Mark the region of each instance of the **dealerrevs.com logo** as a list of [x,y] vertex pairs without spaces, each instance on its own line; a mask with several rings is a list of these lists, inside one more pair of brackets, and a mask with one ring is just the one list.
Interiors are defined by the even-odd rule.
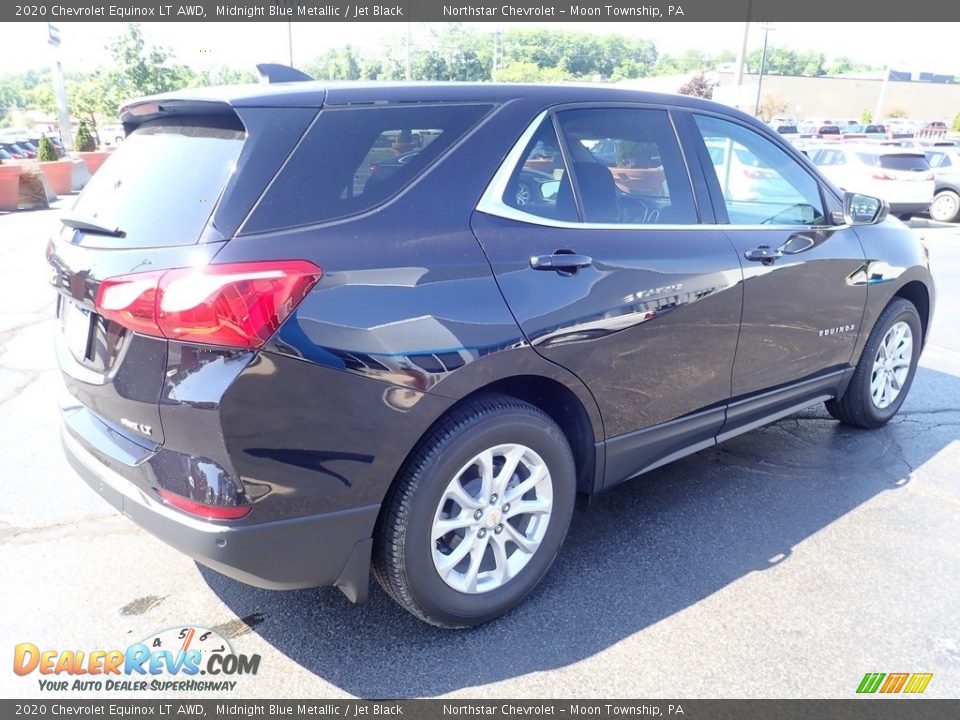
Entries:
[[122,650],[118,649],[70,650],[43,649],[32,643],[21,643],[15,646],[13,668],[16,675],[27,676],[37,673],[40,690],[56,692],[73,691],[114,691],[127,692],[150,691],[233,691],[238,681],[232,678],[243,675],[256,675],[262,657],[258,654],[248,655],[236,653],[227,639],[215,631],[195,626],[186,626],[160,631]]

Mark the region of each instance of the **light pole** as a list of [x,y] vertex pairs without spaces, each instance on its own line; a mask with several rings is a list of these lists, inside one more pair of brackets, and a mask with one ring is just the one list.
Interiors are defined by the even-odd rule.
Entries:
[[288,21],[288,41],[289,61],[289,65],[291,68],[294,66],[293,55],[292,32],[292,21]]
[[52,61],[51,65],[54,90],[58,113],[58,121],[60,132],[60,138],[64,148],[69,151],[73,146],[73,140],[63,72],[59,56],[59,49],[61,41],[59,26],[48,22],[48,42],[52,48]]
[[765,61],[767,52],[769,32],[773,29],[773,24],[769,22],[762,22],[758,24],[764,32],[764,40],[759,71],[755,109],[755,116],[759,116],[761,97],[761,93],[762,81],[765,68]]

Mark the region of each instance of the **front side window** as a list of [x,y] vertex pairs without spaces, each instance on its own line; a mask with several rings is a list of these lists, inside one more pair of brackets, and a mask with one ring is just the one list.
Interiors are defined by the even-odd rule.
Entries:
[[823,223],[825,216],[819,183],[799,162],[776,144],[755,131],[739,124],[711,116],[695,115],[695,120],[711,159],[716,181],[723,196],[729,222],[733,224],[786,225],[814,225]]
[[688,174],[672,124],[666,111],[647,109],[597,108],[558,112],[557,119],[563,135],[583,219],[586,223],[638,224],[697,224],[698,217]]

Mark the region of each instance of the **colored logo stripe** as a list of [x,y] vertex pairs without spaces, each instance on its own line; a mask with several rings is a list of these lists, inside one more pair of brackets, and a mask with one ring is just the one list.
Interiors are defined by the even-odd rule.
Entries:
[[866,673],[856,691],[859,694],[872,694],[878,692],[886,694],[894,694],[902,692],[906,694],[919,694],[924,692],[933,677],[932,673],[892,673],[888,674],[882,673]]
[[875,693],[879,687],[881,682],[885,678],[885,673],[866,673],[857,690],[857,693]]
[[915,673],[912,676],[903,693],[912,693],[916,694],[923,693],[932,678],[932,673]]

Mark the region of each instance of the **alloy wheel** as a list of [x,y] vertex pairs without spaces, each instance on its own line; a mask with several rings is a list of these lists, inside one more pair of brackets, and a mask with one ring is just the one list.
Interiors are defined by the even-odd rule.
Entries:
[[906,322],[901,321],[896,323],[887,331],[880,345],[873,364],[870,388],[873,403],[879,409],[885,409],[897,399],[909,374],[913,351],[912,331]]
[[471,594],[488,592],[504,586],[524,568],[537,551],[547,531],[553,505],[553,486],[548,466],[535,451],[521,444],[502,444],[482,451],[465,464],[448,484],[439,502],[431,529],[431,541],[434,567],[447,585],[458,591]]

